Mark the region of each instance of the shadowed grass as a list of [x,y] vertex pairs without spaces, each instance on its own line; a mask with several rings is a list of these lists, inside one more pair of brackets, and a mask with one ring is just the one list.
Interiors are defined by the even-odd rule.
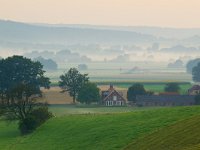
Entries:
[[200,116],[196,116],[179,122],[172,125],[168,127],[166,127],[158,131],[139,139],[130,144],[129,146],[124,149],[126,150],[133,150],[131,149],[138,150],[181,150],[185,149],[189,150],[198,149],[200,148]]

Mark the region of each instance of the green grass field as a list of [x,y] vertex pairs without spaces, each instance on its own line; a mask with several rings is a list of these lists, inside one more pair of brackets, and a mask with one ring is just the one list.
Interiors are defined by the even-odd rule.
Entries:
[[[0,149],[19,150],[26,149],[30,150],[35,149],[42,149],[42,150],[46,149],[50,150],[59,149],[63,149],[84,150],[82,149],[91,150],[103,150],[107,149],[111,150],[118,149],[122,149],[132,142],[141,138],[153,132],[171,125],[177,122],[188,118],[194,116],[200,115],[200,107],[195,106],[191,107],[175,107],[152,109],[144,109],[140,110],[139,108],[133,111],[128,112],[124,112],[123,108],[113,108],[112,112],[107,111],[105,110],[111,108],[88,108],[87,112],[90,112],[90,114],[69,114],[65,113],[65,115],[61,114],[61,116],[53,118],[43,125],[30,135],[21,138],[17,129],[17,124],[15,123],[8,125],[4,122],[0,121],[0,128],[3,129],[0,133]],[[53,111],[59,116],[58,108],[49,108]],[[92,112],[91,109],[96,109],[96,111]],[[102,113],[103,109],[105,113]],[[100,112],[100,114],[96,113]]]
[[[164,92],[164,89],[167,83],[169,83],[172,81],[165,82],[157,81],[159,82],[154,82],[148,81],[150,82],[145,82],[129,81],[113,82],[109,81],[111,82],[96,82],[95,83],[100,86],[104,85],[108,85],[107,86],[111,83],[116,87],[121,88],[127,89],[135,83],[139,83],[143,84],[146,90],[156,92]],[[188,93],[188,89],[192,87],[192,84],[188,82],[176,82],[179,83],[180,89],[180,93],[182,94],[186,94]],[[52,86],[58,86],[58,83],[52,83]]]
[[[156,82],[152,82],[148,81],[150,82],[138,82],[139,83],[143,84],[146,90],[156,92],[164,92],[164,89],[167,83],[169,83],[172,81],[164,82],[159,82],[161,81]],[[187,94],[188,90],[188,89],[192,87],[191,83],[187,82],[176,82],[179,83],[180,89],[180,93],[183,94]],[[113,82],[113,85],[119,87],[119,88],[123,88],[127,89],[131,86],[134,85],[132,84],[137,82],[124,82],[126,81],[122,82]],[[109,82],[97,82],[98,85],[108,85],[111,83]]]
[[172,149],[181,150],[185,149],[189,150],[200,149],[200,127],[199,129],[200,123],[200,114],[199,116],[195,116],[190,118],[183,121],[178,122],[170,126],[164,128],[160,130],[149,135],[143,137],[135,141],[129,145],[126,149],[127,150],[137,149],[144,150],[174,150]]

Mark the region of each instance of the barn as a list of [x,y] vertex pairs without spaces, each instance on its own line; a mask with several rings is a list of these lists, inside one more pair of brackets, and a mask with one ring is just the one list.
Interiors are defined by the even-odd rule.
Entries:
[[136,98],[136,105],[139,106],[185,106],[194,105],[195,103],[195,96],[189,95],[138,95]]

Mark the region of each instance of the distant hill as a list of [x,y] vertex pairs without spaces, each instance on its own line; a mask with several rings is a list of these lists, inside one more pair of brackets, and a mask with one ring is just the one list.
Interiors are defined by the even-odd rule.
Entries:
[[158,37],[171,38],[184,39],[186,38],[195,36],[200,35],[200,28],[176,28],[164,27],[138,26],[115,26],[97,25],[77,24],[53,24],[55,25],[49,24],[38,24],[36,25],[55,27],[71,27],[75,28],[92,29],[102,29],[111,30],[126,31],[130,31],[139,33],[143,34],[147,34],[152,35]]
[[138,43],[153,42],[157,40],[157,38],[151,35],[138,33],[131,31],[124,31],[105,29],[84,28],[66,27],[45,26],[43,25],[35,25],[24,23],[9,21],[0,20],[0,41],[3,42],[14,42],[29,43],[52,44],[63,44],[67,45],[72,44],[84,44],[97,43],[101,44],[107,43],[111,44],[113,43],[117,44],[124,43],[124,44],[129,43]]

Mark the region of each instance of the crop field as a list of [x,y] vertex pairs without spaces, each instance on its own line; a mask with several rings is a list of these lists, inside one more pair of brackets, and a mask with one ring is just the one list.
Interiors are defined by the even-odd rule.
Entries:
[[[122,82],[97,82],[96,81],[97,85],[103,86],[101,85],[107,85],[107,86],[111,83],[115,86],[120,89],[128,89],[132,84],[136,83],[140,83],[144,85],[145,89],[150,91],[157,92],[164,92],[164,89],[167,83],[170,83],[171,81],[164,82],[160,81],[156,82],[145,82],[141,81],[135,82],[137,81],[129,82],[126,81]],[[177,82],[180,86],[181,90],[180,91],[181,94],[186,94],[188,90],[192,86],[191,83],[187,82]]]
[[[109,62],[110,63],[102,62],[95,62],[91,63],[87,63],[86,65],[88,66],[88,70],[80,70],[81,73],[85,73],[89,75],[91,81],[96,82],[122,82],[127,81],[131,82],[136,81],[134,82],[146,81],[157,82],[164,81],[191,82],[192,78],[191,75],[186,73],[186,68],[167,68],[166,64],[154,63],[136,62],[132,63],[132,62],[123,63]],[[61,64],[58,66],[62,67],[58,70],[53,72],[49,72],[45,73],[51,78],[52,83],[57,83],[61,74],[65,73],[68,69],[73,67],[78,68],[76,67],[80,64],[78,63],[69,63],[65,64]],[[136,67],[140,69],[135,71],[130,71]]]
[[[141,110],[137,109],[133,111],[129,112],[123,112],[119,109],[115,109],[112,113],[97,113],[100,112],[97,107],[92,109],[96,109],[95,113],[85,114],[67,114],[52,118],[47,122],[30,135],[25,136],[21,137],[17,129],[17,123],[8,124],[3,121],[0,122],[1,131],[0,138],[0,145],[1,149],[7,150],[38,149],[46,149],[50,150],[59,149],[70,149],[77,150],[81,149],[94,150],[102,150],[106,149],[113,150],[123,149],[127,147],[127,145],[136,141],[145,136],[177,123],[178,122],[191,117],[200,115],[200,107],[192,106],[194,107],[181,107],[165,108],[151,109]],[[111,108],[103,108],[105,112],[105,110]]]

